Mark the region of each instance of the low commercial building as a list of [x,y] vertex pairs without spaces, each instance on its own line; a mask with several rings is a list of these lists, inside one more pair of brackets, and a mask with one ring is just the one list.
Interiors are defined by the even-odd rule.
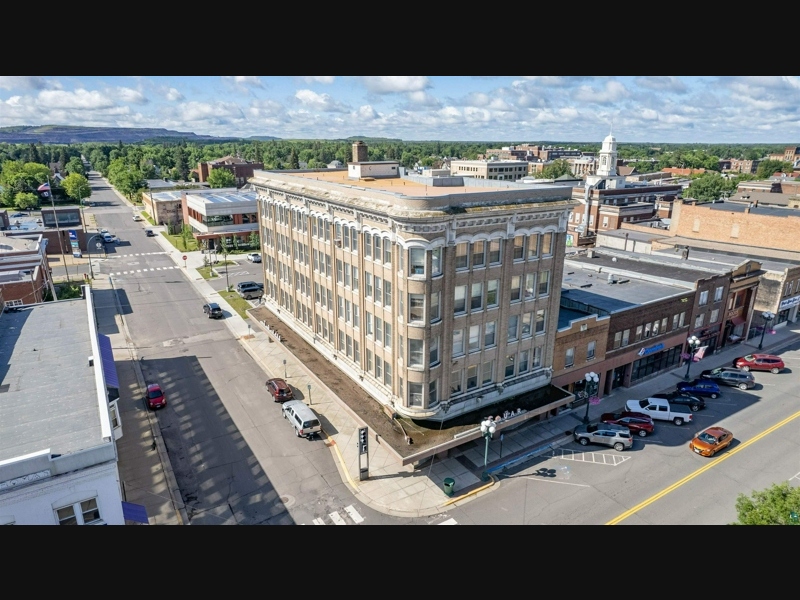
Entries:
[[107,387],[113,377],[104,367],[104,356],[96,329],[93,300],[89,286],[84,286],[84,298],[36,305],[0,315],[0,360],[6,369],[0,399],[0,524],[37,525],[123,525],[125,517],[115,441],[122,433],[115,400],[110,402]]
[[174,230],[179,230],[183,224],[183,212],[182,208],[185,191],[181,190],[155,191],[151,191],[142,193],[143,205],[147,213],[155,224],[167,226]]
[[516,160],[511,161],[493,160],[486,161],[476,160],[452,160],[450,164],[450,169],[451,175],[456,176],[470,177],[478,179],[491,180],[496,180],[517,181],[528,175],[528,162]]
[[257,192],[224,188],[205,191],[186,191],[183,196],[182,205],[183,222],[191,227],[192,234],[204,249],[217,250],[224,237],[232,248],[258,248],[259,230]]
[[0,284],[6,304],[10,306],[19,306],[43,302],[48,290],[54,295],[51,273],[48,264],[46,251],[47,241],[41,233],[11,235],[0,235]]

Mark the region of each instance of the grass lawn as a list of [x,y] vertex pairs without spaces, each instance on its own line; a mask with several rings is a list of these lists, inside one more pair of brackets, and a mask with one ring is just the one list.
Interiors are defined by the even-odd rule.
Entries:
[[145,210],[140,211],[140,213],[143,217],[149,224],[154,226],[156,224],[155,223],[150,216]]
[[181,235],[172,235],[162,232],[162,234],[177,250],[182,251],[195,251],[199,249],[197,242],[193,237],[188,237],[188,247],[184,246],[184,241]]
[[206,280],[217,277],[216,273],[213,273],[210,266],[208,267],[202,267],[197,269],[198,273],[200,273],[202,277]]
[[248,317],[246,310],[252,308],[252,305],[247,301],[240,297],[237,292],[230,292],[220,291],[219,293],[242,318],[247,319]]

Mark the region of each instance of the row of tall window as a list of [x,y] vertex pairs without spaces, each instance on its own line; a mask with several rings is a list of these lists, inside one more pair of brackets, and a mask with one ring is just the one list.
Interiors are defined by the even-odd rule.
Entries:
[[[644,323],[637,326],[633,329],[634,336],[631,340],[631,328],[616,332],[614,336],[613,349],[617,349],[642,340],[667,333],[668,317],[664,317],[650,322]],[[683,327],[685,323],[686,311],[672,315],[672,331]]]

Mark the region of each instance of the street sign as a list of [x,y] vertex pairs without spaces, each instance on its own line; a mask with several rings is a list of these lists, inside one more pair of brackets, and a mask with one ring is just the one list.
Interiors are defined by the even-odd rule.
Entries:
[[187,260],[187,256],[185,255],[183,255],[182,258],[185,262]]

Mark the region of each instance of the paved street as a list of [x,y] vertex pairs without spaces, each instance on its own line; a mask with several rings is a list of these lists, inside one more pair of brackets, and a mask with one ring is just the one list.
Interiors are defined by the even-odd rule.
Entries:
[[[616,520],[623,524],[726,524],[736,520],[735,503],[737,495],[768,487],[773,483],[788,480],[800,486],[800,395],[795,384],[800,368],[800,351],[794,342],[782,354],[789,369],[781,374],[756,373],[757,387],[746,391],[725,387],[719,399],[706,399],[706,408],[694,414],[694,422],[680,426],[656,422],[656,434],[644,438],[634,437],[634,449],[620,453],[603,446],[591,445],[584,447],[572,442],[516,468],[499,474],[500,484],[495,492],[452,510],[454,517],[462,524],[605,524]],[[720,425],[734,432],[735,441],[732,447],[713,458],[701,457],[689,451],[688,443],[694,434],[712,425]]]

